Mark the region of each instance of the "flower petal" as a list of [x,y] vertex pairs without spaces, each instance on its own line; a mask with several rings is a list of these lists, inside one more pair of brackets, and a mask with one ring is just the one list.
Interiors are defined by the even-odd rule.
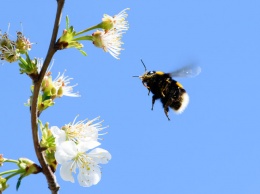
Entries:
[[109,159],[110,161],[112,157],[111,154],[106,150],[101,148],[97,148],[88,153],[88,155],[92,157],[95,161],[95,162],[99,163],[104,164],[108,163]]
[[57,146],[56,149],[57,149],[55,153],[55,157],[58,163],[62,164],[69,160],[73,159],[77,154],[77,147],[75,143],[71,141],[66,141],[62,143]]
[[92,149],[100,145],[101,144],[97,141],[90,141],[88,142],[80,142],[77,146],[79,152],[85,152],[89,150],[90,149]]
[[52,133],[55,138],[55,142],[57,144],[55,145],[60,144],[66,140],[66,135],[65,131],[60,129],[56,126],[52,126],[50,129]]
[[80,185],[84,187],[89,187],[93,185],[96,185],[101,179],[101,172],[98,166],[94,166],[96,167],[89,169],[91,170],[85,170],[81,169],[78,175],[78,180]]
[[74,164],[73,166],[73,162],[66,162],[62,164],[60,170],[60,175],[63,180],[73,182],[74,184],[74,177],[72,176],[72,172],[75,172],[76,171],[75,166]]

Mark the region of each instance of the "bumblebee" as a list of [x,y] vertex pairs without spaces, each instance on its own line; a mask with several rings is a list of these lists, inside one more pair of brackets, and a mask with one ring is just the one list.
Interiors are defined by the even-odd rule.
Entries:
[[147,71],[145,65],[141,59],[141,61],[145,69],[145,73],[141,76],[133,76],[138,77],[142,80],[142,84],[148,89],[148,96],[151,92],[153,93],[152,100],[152,111],[154,106],[155,101],[159,99],[162,103],[166,117],[170,120],[168,115],[169,107],[173,109],[178,115],[183,112],[187,106],[189,102],[189,97],[186,91],[181,84],[171,77],[192,77],[197,75],[201,72],[201,68],[197,66],[190,65],[182,68],[171,73],[165,73],[161,71]]

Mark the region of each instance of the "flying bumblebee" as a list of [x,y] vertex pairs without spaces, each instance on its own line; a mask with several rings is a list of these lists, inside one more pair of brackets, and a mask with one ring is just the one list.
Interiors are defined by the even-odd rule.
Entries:
[[160,99],[162,103],[166,117],[170,120],[168,115],[169,107],[173,109],[178,115],[183,112],[187,106],[189,102],[189,97],[182,85],[178,82],[171,78],[174,77],[192,77],[196,76],[201,72],[201,68],[199,66],[189,65],[170,73],[166,73],[159,71],[147,71],[146,67],[142,60],[141,61],[145,69],[145,73],[141,76],[133,76],[138,77],[142,80],[142,84],[148,89],[148,96],[151,92],[153,93],[152,100],[152,111],[156,100]]

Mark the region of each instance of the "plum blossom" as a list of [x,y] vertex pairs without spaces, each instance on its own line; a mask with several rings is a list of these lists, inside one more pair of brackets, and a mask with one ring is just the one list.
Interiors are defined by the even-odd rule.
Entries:
[[92,34],[93,39],[93,43],[96,47],[103,48],[103,49],[105,52],[109,52],[114,58],[119,59],[119,57],[121,50],[123,50],[122,46],[123,42],[121,40],[123,32],[122,31],[112,30],[107,31],[109,32],[101,31],[97,31]]
[[103,134],[99,134],[97,133],[107,127],[102,127],[102,121],[94,123],[95,121],[99,119],[99,117],[97,117],[91,120],[87,120],[87,119],[76,122],[77,116],[72,123],[67,124],[60,129],[60,128],[56,126],[51,127],[51,132],[52,132],[54,136],[56,141],[56,145],[68,140],[77,143],[81,142],[96,141],[98,140],[98,136]]
[[84,187],[89,187],[98,183],[101,179],[101,172],[99,164],[105,164],[111,159],[111,155],[108,151],[101,148],[94,148],[100,145],[100,143],[96,141],[82,142],[78,144],[72,141],[65,141],[60,144],[57,148],[55,153],[55,157],[58,163],[61,164],[60,172],[61,178],[65,180],[65,181],[69,181],[74,183],[74,178],[72,173],[76,173],[78,168],[78,174],[77,178],[80,185]]
[[[130,9],[128,8],[125,9],[121,11],[121,12],[114,16],[110,16],[106,14],[104,14],[104,16],[102,20],[104,24],[109,24],[109,23],[113,25],[112,26],[113,27],[110,28],[115,29],[119,32],[120,31],[125,31],[129,29],[129,25],[127,20],[126,19],[128,15],[126,12],[126,11]],[[109,27],[110,26],[111,26],[110,24]]]
[[80,97],[79,93],[73,93],[73,87],[74,87],[78,84],[76,84],[72,86],[68,85],[70,84],[70,80],[74,79],[72,78],[68,78],[70,77],[63,75],[66,73],[61,74],[59,73],[57,77],[53,80],[53,84],[57,92],[57,96],[60,97],[65,96],[76,97]]

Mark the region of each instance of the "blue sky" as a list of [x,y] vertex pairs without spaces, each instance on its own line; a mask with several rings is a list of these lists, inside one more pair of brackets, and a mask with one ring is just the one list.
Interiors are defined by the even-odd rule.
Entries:
[[[90,188],[80,187],[78,183],[64,182],[57,172],[57,179],[61,187],[60,193],[110,193],[119,194],[146,193],[155,194],[159,193],[172,194],[255,194],[260,192],[260,130],[259,113],[260,85],[259,81],[260,63],[260,1],[255,0],[219,1],[193,0],[129,1],[66,1],[59,35],[65,27],[65,16],[69,15],[71,23],[77,31],[99,23],[104,13],[113,15],[128,7],[130,28],[123,38],[124,48],[118,60],[87,42],[84,49],[89,55],[84,58],[75,48],[57,52],[54,58],[53,76],[66,69],[66,75],[74,78],[72,82],[80,84],[75,88],[83,97],[57,99],[55,106],[45,111],[41,117],[42,122],[48,122],[52,125],[61,126],[72,121],[78,113],[80,119],[100,117],[105,120],[104,125],[109,125],[108,133],[102,142],[102,148],[107,149],[112,155],[112,160],[102,168],[102,178],[99,184]],[[18,65],[5,63],[0,68],[0,80],[2,92],[0,103],[1,153],[8,158],[28,157],[38,163],[32,145],[28,107],[22,106],[30,94],[30,81],[25,75],[20,75]],[[34,43],[30,57],[45,57],[49,43],[56,7],[55,1],[40,2],[24,0],[21,4],[14,0],[2,3],[0,30],[5,33],[9,21],[11,25],[9,34],[15,37],[17,31],[21,30],[20,22],[22,22],[24,34]],[[190,104],[182,115],[177,115],[170,111],[171,122],[166,119],[160,102],[156,102],[154,109],[151,112],[151,97],[139,79],[131,76],[144,74],[144,69],[140,61],[142,57],[148,69],[169,72],[187,64],[194,63],[202,68],[201,74],[195,78],[183,79],[176,78],[186,89],[190,97]],[[24,179],[19,190],[20,194],[37,192],[38,194],[49,193],[44,175],[34,175]],[[10,188],[5,193],[15,193],[15,180],[10,182]]]

